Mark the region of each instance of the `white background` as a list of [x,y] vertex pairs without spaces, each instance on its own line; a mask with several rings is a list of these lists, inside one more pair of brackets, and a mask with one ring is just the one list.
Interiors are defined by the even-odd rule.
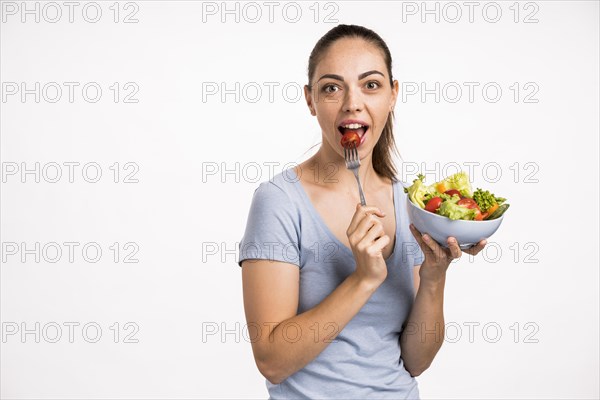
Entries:
[[[511,207],[486,256],[460,259],[449,271],[445,302],[448,338],[429,370],[418,378],[422,398],[599,398],[598,269],[599,6],[597,1],[555,1],[478,3],[469,22],[469,7],[458,1],[461,18],[453,24],[457,7],[429,1],[427,8],[439,7],[440,19],[422,13],[422,3],[380,2],[292,3],[278,3],[270,23],[267,4],[255,2],[263,13],[256,23],[256,7],[228,2],[237,13],[222,15],[222,3],[144,1],[132,3],[97,2],[103,13],[97,23],[87,22],[82,14],[85,2],[78,3],[70,24],[68,7],[58,2],[62,18],[53,24],[57,8],[39,2],[39,23],[33,14],[22,14],[22,3],[3,2],[1,34],[1,154],[3,177],[1,200],[3,259],[1,271],[1,396],[7,398],[267,398],[264,380],[254,365],[250,344],[245,338],[240,268],[236,256],[254,188],[285,166],[308,158],[310,146],[320,142],[320,128],[294,90],[305,84],[308,55],[319,37],[335,25],[324,18],[371,27],[387,41],[394,58],[394,76],[407,88],[440,84],[440,97],[409,95],[396,107],[396,136],[408,182],[414,178],[413,165],[429,168],[428,183],[449,171],[446,164],[473,165],[472,184],[508,198]],[[103,255],[95,264],[82,258],[82,246],[96,242]],[[95,81],[103,90],[95,104],[83,97],[81,87]],[[93,167],[82,176],[82,165],[97,162],[103,175],[95,184]],[[223,98],[205,90],[223,84],[234,91]],[[503,91],[495,103],[493,88],[484,99],[481,88],[489,82]],[[21,83],[31,90],[40,81],[40,101],[31,93],[21,98]],[[33,169],[40,162],[40,182],[31,174],[21,176],[22,167]],[[64,242],[79,242],[71,263]],[[54,252],[51,242],[60,244],[63,256],[53,264]],[[34,248],[40,242],[39,261],[22,250]],[[77,82],[72,103],[64,82]],[[65,162],[78,162],[72,183]],[[136,104],[122,101],[137,85]],[[456,103],[452,90],[452,81],[464,89]],[[56,93],[49,81],[62,87],[62,98],[52,103]],[[53,162],[61,165],[62,179],[51,184],[56,172]],[[137,263],[124,263],[124,256],[136,250]],[[471,103],[465,82],[477,82]],[[117,103],[110,88],[116,81],[121,89]],[[120,250],[116,263],[110,246],[117,241]],[[88,20],[96,17],[93,5],[86,7]],[[118,184],[110,166],[119,162]],[[265,82],[276,85],[271,100]],[[138,183],[122,182],[131,172]],[[68,323],[77,323],[70,341]],[[122,22],[129,13],[138,23]],[[95,344],[95,327],[103,329]],[[497,7],[503,12],[493,24]]]

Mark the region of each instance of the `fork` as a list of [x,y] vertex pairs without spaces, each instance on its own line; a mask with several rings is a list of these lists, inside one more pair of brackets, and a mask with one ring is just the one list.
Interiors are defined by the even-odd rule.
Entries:
[[362,187],[360,181],[359,177],[358,172],[360,165],[360,161],[356,147],[355,143],[349,143],[348,147],[344,147],[344,155],[347,168],[351,170],[354,174],[358,184],[359,191],[361,203],[362,207],[366,205],[366,203]]

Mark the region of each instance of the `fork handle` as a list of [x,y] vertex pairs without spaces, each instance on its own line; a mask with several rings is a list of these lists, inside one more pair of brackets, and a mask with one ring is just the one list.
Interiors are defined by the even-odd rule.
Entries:
[[356,178],[358,184],[359,192],[360,197],[361,205],[365,207],[366,203],[362,187],[359,177],[357,169],[353,169],[354,174]]

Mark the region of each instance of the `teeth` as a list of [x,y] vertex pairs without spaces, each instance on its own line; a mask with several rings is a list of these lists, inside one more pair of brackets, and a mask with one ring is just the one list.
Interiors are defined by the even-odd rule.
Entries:
[[344,125],[341,127],[348,129],[357,129],[365,126],[362,125],[357,123],[353,123],[353,124]]

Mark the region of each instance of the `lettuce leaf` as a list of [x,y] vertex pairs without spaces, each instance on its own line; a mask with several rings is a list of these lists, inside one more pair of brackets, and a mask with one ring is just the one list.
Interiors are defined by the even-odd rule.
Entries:
[[463,196],[473,198],[472,190],[467,173],[463,171],[461,171],[442,180],[432,185],[432,189],[442,192],[452,189],[458,190]]
[[408,193],[408,195],[410,200],[415,204],[422,208],[425,208],[424,200],[426,196],[432,192],[431,188],[426,186],[423,182],[425,177],[421,174],[419,174],[417,179],[414,180],[412,185],[404,190]]

